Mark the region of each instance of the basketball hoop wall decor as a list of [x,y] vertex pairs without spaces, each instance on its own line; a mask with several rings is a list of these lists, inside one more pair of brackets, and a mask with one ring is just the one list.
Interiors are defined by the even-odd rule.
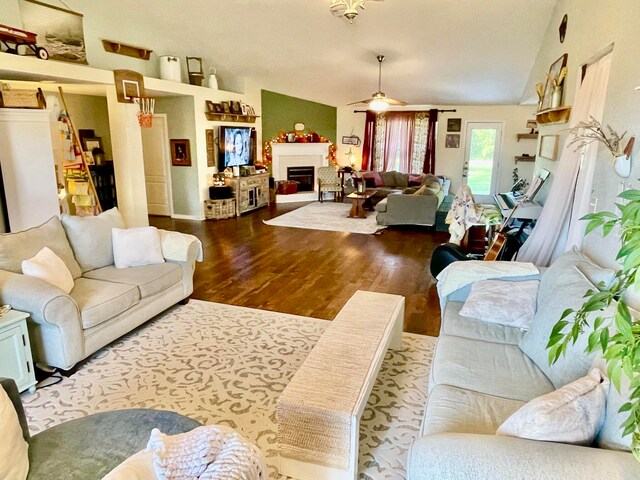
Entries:
[[144,80],[142,75],[137,72],[129,70],[114,70],[114,78],[118,102],[123,103],[134,103],[134,99],[144,97],[145,93],[144,88]]
[[141,128],[152,128],[153,113],[154,114],[155,99],[147,97],[141,97],[135,99],[135,103],[139,106],[139,110],[137,113],[139,124]]

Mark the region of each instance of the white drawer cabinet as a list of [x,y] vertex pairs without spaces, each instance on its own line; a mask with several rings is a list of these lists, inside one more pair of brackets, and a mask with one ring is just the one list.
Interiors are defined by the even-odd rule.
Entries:
[[26,322],[30,314],[13,310],[0,317],[0,377],[11,378],[15,380],[18,388],[21,392],[28,389],[32,394],[35,390],[36,380]]

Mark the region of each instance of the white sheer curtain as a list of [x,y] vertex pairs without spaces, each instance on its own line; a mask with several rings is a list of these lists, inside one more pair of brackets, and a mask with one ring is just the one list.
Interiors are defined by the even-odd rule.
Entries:
[[[384,171],[397,170],[401,172],[409,172],[409,169],[413,152],[413,144],[415,117],[415,112],[388,112],[386,115],[387,123],[384,150]],[[399,161],[399,165],[395,164]]]
[[[517,256],[518,261],[531,262],[539,266],[547,266],[552,260],[572,246],[567,240],[577,182],[580,181],[579,189],[578,210],[584,210],[585,195],[587,209],[591,186],[593,166],[590,173],[586,167],[579,181],[580,163],[583,152],[576,152],[574,147],[567,146],[572,138],[567,138],[565,142],[552,185],[543,210],[532,233],[522,247]],[[610,67],[610,56],[608,61],[595,63],[589,66],[583,81],[577,89],[570,119],[570,127],[575,126],[578,122],[588,120],[591,115],[601,122],[603,113]],[[572,229],[572,239],[577,238],[579,230]]]

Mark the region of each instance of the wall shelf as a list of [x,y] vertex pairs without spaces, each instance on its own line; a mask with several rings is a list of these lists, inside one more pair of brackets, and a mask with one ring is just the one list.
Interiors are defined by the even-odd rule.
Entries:
[[530,134],[532,133],[526,133],[524,134],[517,134],[517,139],[518,143],[521,139],[536,139],[538,138],[538,134],[536,133]]
[[541,111],[536,114],[536,119],[539,124],[551,124],[566,123],[569,119],[571,110],[571,106],[562,106],[564,107],[559,107],[545,110]]
[[227,113],[217,113],[205,112],[206,116],[209,121],[222,121],[229,122],[250,123],[254,123],[259,116],[255,115],[242,115]]
[[115,41],[106,39],[102,39],[103,48],[108,52],[109,52],[146,60],[149,60],[151,52],[154,51],[144,48],[125,44]]
[[522,162],[535,162],[536,158],[536,156],[534,155],[532,156],[515,156],[515,161],[516,165],[519,161]]

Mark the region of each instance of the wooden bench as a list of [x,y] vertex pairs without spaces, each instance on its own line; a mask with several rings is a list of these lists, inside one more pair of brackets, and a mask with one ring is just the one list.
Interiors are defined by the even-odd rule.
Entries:
[[360,420],[388,348],[401,348],[405,301],[402,296],[362,291],[357,291],[332,322],[279,398],[277,404],[278,439],[280,452],[280,474],[300,480],[356,480],[358,472],[359,435]]

